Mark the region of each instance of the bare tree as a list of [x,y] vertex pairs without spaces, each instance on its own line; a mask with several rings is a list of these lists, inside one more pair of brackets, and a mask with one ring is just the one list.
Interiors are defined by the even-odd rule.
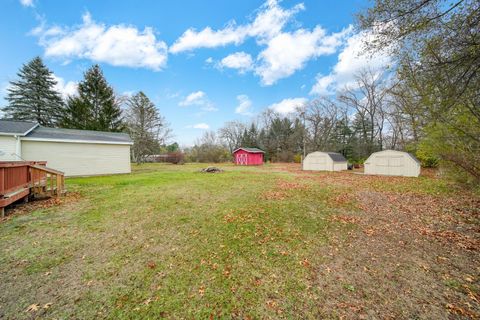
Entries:
[[231,121],[226,123],[223,127],[219,129],[218,134],[220,139],[221,139],[225,142],[229,149],[230,153],[232,153],[234,149],[238,148],[240,146],[243,134],[247,127],[244,123],[237,121]]
[[356,75],[356,86],[347,87],[340,93],[338,99],[344,104],[347,109],[351,110],[355,113],[357,130],[359,130],[360,136],[363,141],[365,149],[364,156],[376,150],[383,147],[383,138],[385,122],[387,114],[385,105],[386,101],[387,90],[383,74],[375,73],[370,70],[364,70]]
[[126,117],[127,127],[130,135],[134,142],[132,149],[133,158],[137,163],[141,163],[145,161],[146,156],[158,152],[160,147],[170,135],[171,131],[164,118],[159,113],[155,106],[143,92],[138,92],[138,93],[129,98],[126,103],[128,107]]
[[345,114],[344,109],[337,103],[326,97],[322,97],[308,103],[305,108],[305,124],[307,131],[309,149],[316,150],[327,150],[332,147],[332,143],[335,139],[335,130],[339,121],[342,121],[342,119]]

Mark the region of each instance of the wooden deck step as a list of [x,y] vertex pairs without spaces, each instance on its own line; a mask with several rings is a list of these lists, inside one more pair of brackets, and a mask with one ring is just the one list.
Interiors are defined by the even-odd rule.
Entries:
[[16,196],[21,193],[24,193],[25,191],[29,191],[29,188],[22,188],[20,189],[19,189],[13,192],[3,195],[4,200],[5,199],[8,199]]
[[13,192],[6,194],[1,198],[0,199],[0,215],[3,219],[4,215],[4,208],[8,205],[29,195],[30,191],[29,188],[21,188]]

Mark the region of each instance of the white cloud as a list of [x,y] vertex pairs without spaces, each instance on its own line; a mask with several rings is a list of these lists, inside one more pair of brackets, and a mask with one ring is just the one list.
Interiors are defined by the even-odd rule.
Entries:
[[185,51],[190,51],[199,48],[211,48],[223,46],[230,44],[238,45],[242,43],[249,37],[256,37],[257,41],[261,42],[272,37],[280,32],[286,23],[298,12],[304,9],[303,4],[299,4],[290,9],[286,10],[280,7],[277,0],[269,0],[259,8],[258,13],[252,22],[242,25],[238,25],[233,21],[229,23],[222,29],[214,30],[209,26],[198,32],[193,28],[186,30],[175,42],[170,48],[170,52],[177,53]]
[[235,112],[235,113],[248,116],[252,115],[252,102],[247,95],[241,94],[243,95],[238,95],[237,98],[239,105],[236,107]]
[[364,43],[373,37],[371,33],[362,32],[353,35],[348,38],[344,47],[338,56],[338,60],[331,73],[327,75],[317,74],[316,82],[312,88],[310,93],[316,95],[323,95],[334,94],[336,91],[345,87],[355,85],[355,75],[364,70],[370,70],[375,73],[382,70],[392,63],[391,57],[387,53],[388,48],[382,52],[378,52],[372,55],[364,54]]
[[196,129],[208,130],[211,127],[208,124],[204,123],[199,123],[192,126],[192,127]]
[[178,39],[176,41],[170,48],[170,53],[178,53],[184,51],[189,51],[194,49],[203,47],[206,48],[212,48],[220,46],[224,46],[231,43],[239,44],[243,42],[244,36],[241,34],[236,32],[236,26],[230,25],[224,29],[217,31],[215,31],[208,27],[199,32],[194,29],[189,29]]
[[[217,30],[207,27],[199,31],[192,28],[185,31],[170,48],[170,52],[175,53],[193,50],[199,48],[213,48],[231,44],[238,45],[242,43],[248,38],[254,38],[259,46],[265,46],[254,62],[250,54],[243,52],[237,52],[222,59],[216,66],[221,69],[225,67],[237,69],[241,73],[252,70],[261,78],[262,85],[273,85],[279,80],[290,76],[299,70],[303,69],[308,61],[323,55],[333,54],[352,30],[351,26],[341,32],[328,34],[322,27],[317,26],[312,29],[297,28],[296,30],[287,32],[283,30],[297,13],[305,9],[303,2],[289,9],[285,9],[280,6],[278,0],[268,0],[258,9],[254,18],[249,23],[238,25],[234,21],[229,22],[226,27]],[[209,63],[214,62],[210,58]]]
[[152,69],[157,71],[166,65],[167,59],[167,47],[166,43],[157,39],[152,28],[147,27],[142,31],[135,27],[121,24],[109,26],[93,21],[89,13],[83,15],[83,23],[73,27],[66,27],[62,28],[57,26],[49,28],[46,28],[42,25],[32,30],[32,34],[39,37],[39,44],[45,48],[45,56],[59,58],[68,61],[75,58],[82,58],[91,60],[97,62],[102,62],[117,66],[138,67]]
[[199,105],[203,104],[205,101],[206,94],[202,91],[195,91],[197,92],[193,92],[186,96],[179,104],[180,106]]
[[34,7],[34,1],[32,0],[20,0],[21,5],[25,7]]
[[220,61],[219,66],[228,68],[237,69],[240,73],[244,73],[252,68],[253,62],[251,55],[244,52],[237,52],[227,56]]
[[209,99],[205,92],[204,92],[200,90],[199,91],[193,92],[186,96],[183,100],[179,102],[179,106],[193,106],[191,105],[201,106],[202,111],[215,111],[219,110],[215,106]]
[[212,64],[214,61],[212,57],[210,57],[206,59],[205,62],[205,63],[210,64]]
[[351,27],[340,32],[327,35],[326,31],[318,25],[312,31],[304,29],[300,29],[290,33],[281,33],[268,41],[267,48],[260,53],[258,58],[260,62],[254,72],[261,77],[262,84],[267,85],[271,85],[275,83],[280,79],[288,77],[305,66],[306,62],[319,56],[333,54],[341,44],[344,37],[351,32]]
[[62,78],[58,76],[54,75],[53,76],[54,78],[57,83],[55,86],[55,90],[59,92],[65,100],[68,96],[76,95],[75,94],[77,93],[78,83],[73,81],[69,81],[67,82]]
[[277,112],[282,114],[286,114],[294,112],[299,107],[303,106],[308,100],[305,98],[286,98],[288,99],[283,99],[282,101],[273,104],[268,107],[269,108]]

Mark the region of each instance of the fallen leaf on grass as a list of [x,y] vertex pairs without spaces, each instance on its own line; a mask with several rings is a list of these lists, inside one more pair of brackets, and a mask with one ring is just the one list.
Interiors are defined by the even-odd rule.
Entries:
[[205,286],[202,285],[198,290],[198,291],[201,297],[202,296],[205,294]]
[[147,263],[147,267],[151,269],[155,269],[156,267],[156,263],[152,261],[150,261]]
[[306,259],[304,259],[299,263],[305,267],[308,267],[306,268],[310,267],[310,263],[308,259],[304,258]]
[[261,197],[264,200],[283,200],[287,197],[287,193],[282,191],[267,191],[262,194]]
[[40,306],[38,305],[40,304],[31,304],[31,305],[27,307],[26,312],[34,312],[38,311]]
[[358,223],[359,219],[355,217],[347,216],[343,216],[335,215],[331,217],[331,221],[339,222],[343,224],[354,224]]
[[461,308],[452,304],[447,304],[446,307],[447,308],[449,312],[457,314],[465,315],[466,314],[465,310],[464,310]]
[[47,309],[49,309],[52,305],[54,303],[48,303],[44,304],[42,308],[46,310]]
[[275,301],[271,300],[270,300],[266,302],[267,307],[269,307],[271,309],[276,309],[277,305],[277,303]]

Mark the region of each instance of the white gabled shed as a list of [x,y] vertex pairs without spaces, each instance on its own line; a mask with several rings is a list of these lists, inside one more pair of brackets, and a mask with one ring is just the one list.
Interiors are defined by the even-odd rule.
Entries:
[[336,171],[347,170],[347,161],[344,156],[338,153],[330,152],[321,152],[317,151],[309,154],[306,156],[303,162],[303,170],[320,171]]
[[365,170],[364,169],[365,174],[378,175],[397,176],[418,177],[420,174],[420,162],[412,155],[410,153],[393,150],[385,150],[371,154],[364,164]]

